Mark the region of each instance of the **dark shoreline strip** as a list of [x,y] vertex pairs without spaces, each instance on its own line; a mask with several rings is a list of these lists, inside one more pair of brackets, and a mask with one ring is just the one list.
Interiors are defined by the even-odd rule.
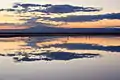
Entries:
[[116,36],[120,36],[120,33],[0,33],[0,37],[20,37],[33,36],[85,36],[89,35],[93,36],[97,36],[102,35],[100,36],[104,35],[106,35],[110,36],[108,35]]

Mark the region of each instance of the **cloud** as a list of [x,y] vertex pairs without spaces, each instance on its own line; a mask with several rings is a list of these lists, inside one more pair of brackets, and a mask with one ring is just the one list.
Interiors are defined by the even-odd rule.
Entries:
[[43,5],[37,4],[27,4],[19,3],[15,3],[13,6],[13,8],[17,8],[21,7],[25,10],[22,11],[34,12],[38,12],[51,13],[67,13],[78,12],[82,11],[83,12],[88,12],[101,11],[102,9],[101,8],[87,7],[74,6],[70,5],[57,5],[47,4]]
[[29,7],[33,7],[42,6],[38,4],[25,4],[19,3],[15,3],[14,5],[13,3],[13,8],[16,8],[20,6],[24,8]]
[[71,22],[81,22],[90,21],[94,21],[106,19],[120,19],[120,13],[110,13],[112,14],[108,14],[94,15],[76,15],[78,16],[74,15],[69,16],[65,17],[53,18],[46,18],[53,21],[58,21]]
[[81,11],[86,12],[99,11],[101,10],[96,8],[90,7],[81,7],[69,5],[53,5],[50,7],[46,8],[47,13],[48,12],[55,13],[66,13],[77,12]]

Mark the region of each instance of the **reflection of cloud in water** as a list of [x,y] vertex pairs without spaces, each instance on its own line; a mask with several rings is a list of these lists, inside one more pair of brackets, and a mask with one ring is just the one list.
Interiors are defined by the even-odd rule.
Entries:
[[[119,37],[113,37],[107,36],[109,37],[104,36],[98,37],[88,37],[90,38],[82,37],[67,37],[63,36],[55,37],[51,37],[45,36],[47,37],[35,37],[17,38],[10,38],[4,39],[6,38],[0,39],[1,45],[2,43],[5,44],[6,42],[5,49],[1,48],[0,55],[1,56],[5,56],[3,57],[9,56],[7,57],[12,57],[17,61],[32,61],[45,60],[49,61],[54,60],[69,60],[81,58],[92,58],[96,56],[99,56],[99,51],[113,52],[120,52],[119,39]],[[8,45],[12,42],[17,43],[12,45],[16,47],[9,46]],[[24,44],[20,44],[20,42],[24,42]],[[17,47],[15,46],[19,46],[19,48],[15,48]],[[92,52],[90,51],[91,49],[92,51]],[[97,49],[97,53],[96,51]],[[89,51],[91,52],[88,52]]]
[[40,53],[43,51],[41,50],[47,51],[46,48],[50,48],[48,49],[53,52],[59,51],[57,49],[59,48],[60,51],[66,51],[62,49],[65,48],[63,49],[76,50],[96,50],[107,51],[116,52],[120,52],[119,39],[119,37],[106,37],[108,36],[94,37],[87,36],[85,37],[69,37],[63,36],[59,37],[61,36],[51,37],[46,36],[44,37],[29,37],[13,38],[1,38],[0,41],[1,44],[0,45],[3,46],[4,44],[4,47],[1,47],[0,52],[1,53],[14,53],[23,52],[30,53],[35,52]]
[[23,57],[20,57],[20,55],[15,57],[14,55],[13,59],[18,62],[25,61],[34,61],[43,60],[47,61],[56,60],[65,60],[65,61],[74,59],[83,58],[93,58],[101,55],[97,54],[95,54],[89,53],[79,54],[67,52],[50,52],[52,53],[48,53],[34,54],[25,54],[21,56]]
[[116,52],[120,52],[120,46],[105,46],[94,44],[88,44],[74,43],[69,43],[67,44],[57,44],[52,46],[56,47],[60,47],[74,50],[77,49],[90,50],[100,50],[107,51]]
[[[62,48],[66,48],[72,50],[81,50],[79,49],[84,50],[98,50],[107,51],[116,52],[120,52],[119,39],[119,38],[117,39],[113,37],[108,38],[110,37],[103,37],[99,38],[101,37],[96,38],[92,37],[88,39],[90,40],[85,39],[87,38],[83,39],[82,37],[77,38],[76,36],[73,40],[73,37],[60,37],[62,38],[56,37],[54,37],[50,39],[44,38],[43,39],[41,38],[41,39],[45,41],[39,41],[40,38],[37,38],[35,39],[38,41],[34,41],[34,46],[30,45],[28,46],[34,47],[36,45],[38,47],[52,47],[59,48],[57,47]],[[112,38],[112,42],[111,39],[111,38]],[[93,41],[96,40],[95,42]]]

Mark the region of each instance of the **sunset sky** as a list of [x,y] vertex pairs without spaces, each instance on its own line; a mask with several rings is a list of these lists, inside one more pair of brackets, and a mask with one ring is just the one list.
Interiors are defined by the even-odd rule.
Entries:
[[[0,30],[13,30],[18,29],[16,30],[28,29],[33,27],[37,27],[36,29],[41,29],[45,27],[40,28],[40,27],[38,28],[38,24],[39,22],[39,26],[45,26],[55,28],[101,28],[116,27],[120,27],[120,5],[119,7],[120,0],[3,0],[0,4],[0,8],[3,9],[14,9],[13,6],[14,3],[27,4],[38,4],[43,5],[48,4],[52,4],[51,9],[49,9],[49,6],[46,10],[42,10],[37,12],[29,12],[29,10],[24,9],[23,13],[22,13],[18,13],[21,11],[18,10],[16,8],[16,10],[12,12],[13,11],[1,11],[0,14]],[[72,9],[74,10],[74,7],[77,7],[75,6],[85,8],[81,11],[71,12],[68,12]],[[54,7],[56,7],[56,5],[60,5],[62,12],[66,12],[64,14],[62,13],[58,13],[60,12],[59,9],[54,10]],[[66,6],[62,6],[66,4],[67,4],[67,8],[63,8]],[[99,11],[88,11],[91,10],[93,9],[96,10],[97,10]],[[23,6],[19,6],[23,8],[25,7]],[[89,12],[85,12],[85,10],[89,10],[87,11]],[[68,5],[72,6],[72,8],[70,7]],[[102,9],[100,10],[97,9]],[[32,10],[31,8],[30,10]],[[47,11],[47,15],[46,13]],[[89,8],[90,7],[92,8]],[[46,14],[43,14],[44,13]],[[48,14],[49,13],[51,14]]]

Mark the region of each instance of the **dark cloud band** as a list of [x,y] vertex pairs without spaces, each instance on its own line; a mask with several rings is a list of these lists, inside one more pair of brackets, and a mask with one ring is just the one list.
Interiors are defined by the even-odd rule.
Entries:
[[[110,13],[112,14],[108,14],[94,15],[76,15],[78,16],[74,15],[73,17],[73,15],[65,17],[53,18],[49,18],[49,20],[55,21],[59,21],[72,22],[79,22],[92,21],[96,21],[106,19],[120,19],[120,13]],[[48,19],[48,18],[47,17],[47,19]]]
[[[47,4],[43,5],[37,4],[27,4],[17,3],[13,5],[13,8],[17,8],[22,7],[23,9],[22,8],[23,11],[34,12],[38,12],[51,13],[67,13],[78,12],[82,11],[83,12],[88,12],[101,11],[102,9],[101,8],[87,7],[74,6],[70,5],[57,5]],[[39,9],[32,9],[32,7],[36,8],[34,7],[39,7]]]

